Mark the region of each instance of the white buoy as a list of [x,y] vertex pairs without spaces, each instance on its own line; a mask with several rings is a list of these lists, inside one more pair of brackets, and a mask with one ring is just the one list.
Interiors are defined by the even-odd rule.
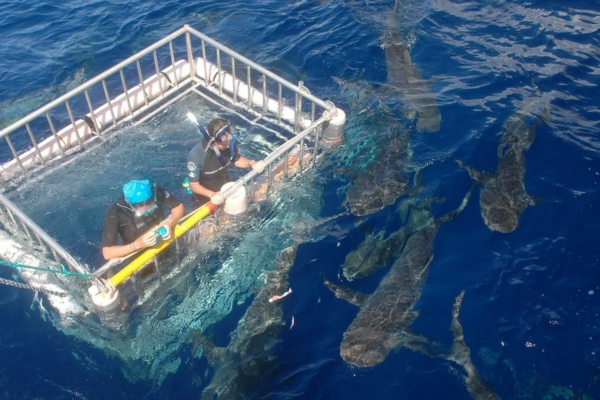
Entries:
[[[246,193],[245,187],[240,186],[236,191],[227,198],[225,202],[224,209],[225,213],[231,215],[235,215],[240,214],[246,211],[248,207],[248,199]],[[223,193],[227,190],[234,185],[234,182],[229,182],[222,186],[221,193]]]
[[107,288],[103,290],[99,289],[94,283],[87,289],[93,304],[96,310],[102,312],[108,312],[112,311],[120,305],[120,297],[119,292],[114,286],[111,288]]
[[324,123],[323,126],[323,135],[322,137],[324,141],[330,144],[335,144],[339,143],[343,140],[343,136],[346,119],[346,115],[344,111],[338,108],[336,110],[336,114],[331,120]]

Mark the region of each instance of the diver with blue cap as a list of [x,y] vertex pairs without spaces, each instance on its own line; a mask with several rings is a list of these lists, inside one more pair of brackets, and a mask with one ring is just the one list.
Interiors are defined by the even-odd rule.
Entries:
[[199,207],[210,201],[219,206],[224,200],[220,193],[222,186],[232,180],[228,175],[228,168],[231,163],[240,168],[252,168],[259,173],[263,171],[265,166],[263,161],[256,161],[248,159],[240,155],[236,143],[235,129],[229,121],[221,118],[212,119],[205,130],[192,116],[192,120],[197,126],[204,139],[190,151],[187,157],[187,179],[186,183],[193,200],[194,206]]
[[[102,254],[106,260],[123,257],[137,251],[154,245],[161,240],[169,239],[173,228],[184,215],[184,207],[180,200],[161,187],[147,180],[133,180],[123,185],[123,197],[110,206],[105,216],[102,243]],[[160,205],[164,205],[172,211],[167,219]],[[119,234],[122,239],[122,245],[117,244]]]

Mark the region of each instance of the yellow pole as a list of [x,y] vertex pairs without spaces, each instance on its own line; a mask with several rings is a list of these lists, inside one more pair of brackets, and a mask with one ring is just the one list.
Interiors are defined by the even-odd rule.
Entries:
[[109,279],[115,287],[117,286],[161,252],[173,242],[206,217],[216,210],[217,207],[211,201],[202,206],[188,218],[175,226],[170,239],[163,241],[156,245],[146,250],[120,271]]

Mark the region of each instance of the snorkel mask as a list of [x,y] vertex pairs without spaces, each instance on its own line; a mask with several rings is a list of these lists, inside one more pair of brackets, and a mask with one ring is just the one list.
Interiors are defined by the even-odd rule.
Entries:
[[125,199],[130,205],[135,214],[136,217],[140,217],[149,215],[155,211],[158,207],[154,194],[154,191],[149,180],[132,180],[123,186],[123,191]]

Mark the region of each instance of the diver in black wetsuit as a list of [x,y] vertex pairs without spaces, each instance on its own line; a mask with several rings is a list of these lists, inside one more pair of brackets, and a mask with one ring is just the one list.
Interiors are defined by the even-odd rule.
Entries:
[[187,174],[189,182],[189,187],[195,207],[201,206],[210,200],[216,205],[220,205],[223,201],[220,191],[223,185],[231,181],[228,175],[228,168],[230,164],[243,168],[252,168],[260,173],[264,170],[264,162],[251,160],[240,155],[235,144],[235,128],[225,119],[218,118],[212,120],[207,127],[206,131],[200,127],[205,137],[189,153],[187,157]]
[[[160,186],[153,184],[147,180],[132,180],[123,186],[123,197],[110,206],[105,216],[102,243],[102,254],[106,260],[123,257],[128,255],[140,249],[150,247],[157,243],[159,239],[154,231],[162,227],[166,228],[166,233],[161,235],[161,239],[169,239],[172,229],[184,215],[184,207],[180,200]],[[166,220],[163,210],[158,204],[164,205],[172,210],[169,216]],[[119,245],[117,240],[120,234],[123,244]]]

